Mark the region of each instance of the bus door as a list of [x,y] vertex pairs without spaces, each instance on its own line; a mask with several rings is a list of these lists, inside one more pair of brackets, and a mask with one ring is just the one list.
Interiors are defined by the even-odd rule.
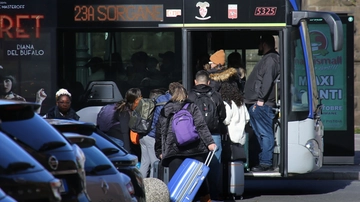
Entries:
[[323,159],[323,133],[324,129],[320,118],[322,105],[319,99],[316,83],[316,77],[312,57],[312,44],[310,44],[310,36],[308,28],[308,21],[312,18],[319,18],[323,19],[328,23],[333,40],[332,43],[334,51],[340,50],[342,45],[342,27],[340,19],[337,15],[330,13],[320,12],[292,11],[292,27],[284,29],[284,43],[283,43],[285,54],[283,59],[284,68],[281,69],[281,95],[289,94],[292,96],[282,96],[281,103],[281,117],[280,121],[288,124],[282,124],[281,131],[282,137],[281,141],[282,145],[281,150],[282,155],[280,168],[283,176],[290,174],[308,173],[321,168]]
[[[244,68],[247,76],[251,73],[254,67],[260,60],[262,56],[258,56],[258,49],[261,35],[266,34],[270,34],[274,36],[275,40],[275,48],[279,53],[283,53],[284,51],[280,49],[280,38],[279,38],[281,30],[274,30],[264,27],[263,30],[256,29],[252,30],[246,29],[229,29],[205,30],[187,29],[183,35],[186,39],[183,44],[184,64],[187,71],[183,78],[187,80],[188,89],[194,85],[194,79],[196,72],[203,69],[208,64],[210,55],[222,48],[225,52],[226,61],[225,66],[229,68],[231,67],[238,68]],[[248,125],[246,129],[248,133],[247,151],[249,157],[247,163],[247,171],[251,167],[258,165],[258,156],[260,152],[258,141],[251,127]],[[280,160],[280,138],[279,121],[275,119],[276,127],[276,146],[274,150],[274,164],[276,168],[272,172],[262,173],[259,175],[266,176],[281,176],[279,170]],[[241,62],[240,66],[232,66],[237,64],[230,64],[227,57],[233,53],[238,53],[241,57]],[[245,174],[249,175],[250,173]]]

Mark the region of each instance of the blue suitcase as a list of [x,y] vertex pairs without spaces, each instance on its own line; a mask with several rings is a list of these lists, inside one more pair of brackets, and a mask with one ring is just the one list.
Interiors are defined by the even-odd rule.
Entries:
[[168,184],[168,188],[170,193],[170,202],[192,202],[196,194],[206,177],[209,171],[209,165],[213,156],[215,152],[211,151],[207,157],[204,163],[194,159],[186,158],[175,173]]

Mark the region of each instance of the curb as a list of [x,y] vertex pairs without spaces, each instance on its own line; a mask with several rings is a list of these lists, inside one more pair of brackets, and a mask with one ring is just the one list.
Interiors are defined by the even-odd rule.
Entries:
[[298,175],[290,177],[290,178],[301,179],[324,180],[360,180],[360,166],[358,165],[348,165],[346,166],[325,166],[323,167],[319,170],[312,173]]

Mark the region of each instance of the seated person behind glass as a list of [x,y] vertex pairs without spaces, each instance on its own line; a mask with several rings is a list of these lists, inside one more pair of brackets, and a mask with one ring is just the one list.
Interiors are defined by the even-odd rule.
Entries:
[[[2,76],[1,78],[0,87],[0,98],[2,99],[17,100],[21,101],[25,101],[27,100],[23,97],[13,92],[13,87],[15,86],[16,82],[16,81],[14,77],[10,75],[6,76]],[[36,100],[35,102],[41,105],[44,100],[45,100],[47,96],[43,88],[41,88],[36,94]],[[39,107],[36,111],[36,113],[40,113],[41,109],[41,107]]]
[[56,106],[55,106],[49,110],[47,114],[43,117],[46,118],[66,119],[80,120],[79,119],[80,117],[76,114],[75,109],[74,111],[71,107],[71,95],[67,90],[63,88],[56,92]]

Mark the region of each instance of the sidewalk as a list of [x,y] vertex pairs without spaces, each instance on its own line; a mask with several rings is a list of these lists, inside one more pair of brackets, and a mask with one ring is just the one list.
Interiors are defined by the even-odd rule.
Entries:
[[352,165],[323,165],[323,167],[317,171],[307,174],[297,176],[294,178],[308,179],[329,180],[360,180],[360,134],[355,134],[355,157],[354,164]]

